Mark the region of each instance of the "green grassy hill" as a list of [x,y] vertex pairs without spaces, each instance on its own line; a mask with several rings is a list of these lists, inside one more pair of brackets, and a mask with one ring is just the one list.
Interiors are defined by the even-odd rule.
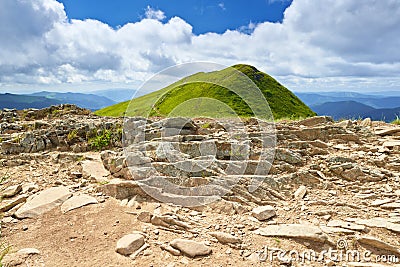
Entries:
[[[276,81],[275,79],[251,66],[241,64],[223,70],[206,73],[198,73],[187,77],[167,87],[149,94],[96,111],[96,114],[103,116],[176,116],[197,117],[201,116],[216,117],[230,117],[238,115],[242,117],[250,117],[265,112],[265,102],[262,96],[267,100],[271,111],[275,119],[288,118],[294,119],[308,117],[316,114],[290,91]],[[255,90],[254,83],[261,91]],[[226,88],[234,89],[233,91]]]

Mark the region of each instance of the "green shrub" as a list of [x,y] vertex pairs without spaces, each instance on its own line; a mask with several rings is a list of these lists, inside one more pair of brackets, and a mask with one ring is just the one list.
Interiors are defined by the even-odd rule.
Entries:
[[112,144],[112,132],[108,130],[104,129],[98,134],[96,136],[89,139],[88,142],[92,149],[101,150],[108,147]]

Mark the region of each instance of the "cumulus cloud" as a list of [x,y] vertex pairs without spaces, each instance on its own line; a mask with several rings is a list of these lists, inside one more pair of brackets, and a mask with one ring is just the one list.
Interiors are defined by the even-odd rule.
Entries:
[[350,0],[329,0],[323,1],[295,0],[285,12],[282,23],[265,22],[256,24],[251,23],[236,30],[229,30],[222,34],[210,33],[195,35],[190,24],[177,16],[166,21],[164,12],[148,7],[145,11],[145,18],[137,22],[127,24],[115,29],[104,23],[96,20],[69,20],[62,4],[54,0],[1,0],[0,6],[0,85],[21,84],[39,84],[137,82],[162,69],[178,63],[197,61],[211,61],[227,65],[235,64],[240,62],[252,64],[276,77],[286,85],[297,90],[341,87],[347,89],[357,83],[358,89],[375,87],[376,90],[387,88],[400,90],[398,74],[400,70],[400,2],[396,0],[366,0],[362,1]]
[[154,9],[149,6],[147,6],[145,14],[145,17],[148,19],[153,19],[161,21],[165,19],[166,17],[163,11]]

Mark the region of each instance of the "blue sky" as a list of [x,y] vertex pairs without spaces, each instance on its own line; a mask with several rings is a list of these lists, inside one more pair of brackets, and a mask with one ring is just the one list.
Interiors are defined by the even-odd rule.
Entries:
[[163,11],[167,20],[175,16],[180,17],[193,26],[193,32],[196,34],[201,34],[209,32],[224,33],[227,29],[234,30],[247,25],[251,22],[258,23],[267,21],[274,22],[282,21],[284,10],[291,4],[291,0],[253,0],[249,1],[237,0],[232,1],[198,0],[155,0],[151,1],[123,0],[116,0],[112,1],[106,0],[59,0],[64,4],[66,12],[71,19],[85,19],[89,18],[101,21],[113,27],[124,25],[129,22],[135,22],[139,21],[145,16],[145,12],[148,6],[154,9]]
[[179,64],[198,62],[208,62],[229,66],[240,63],[250,64],[274,77],[285,86],[294,91],[355,91],[360,92],[383,91],[400,91],[400,1],[394,0],[291,0],[234,0],[228,1],[196,0],[154,0],[150,1],[130,0],[0,0],[0,92],[22,92],[48,90],[59,91],[87,91],[112,88],[136,88],[155,74],[169,67]]

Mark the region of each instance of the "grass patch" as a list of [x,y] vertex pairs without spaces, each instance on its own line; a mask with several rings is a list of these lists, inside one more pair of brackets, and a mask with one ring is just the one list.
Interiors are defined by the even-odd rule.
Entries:
[[399,125],[400,125],[400,119],[397,115],[396,118],[393,122],[392,120],[392,124]]
[[67,140],[70,142],[78,138],[78,132],[75,128],[74,130],[70,131],[67,136]]

